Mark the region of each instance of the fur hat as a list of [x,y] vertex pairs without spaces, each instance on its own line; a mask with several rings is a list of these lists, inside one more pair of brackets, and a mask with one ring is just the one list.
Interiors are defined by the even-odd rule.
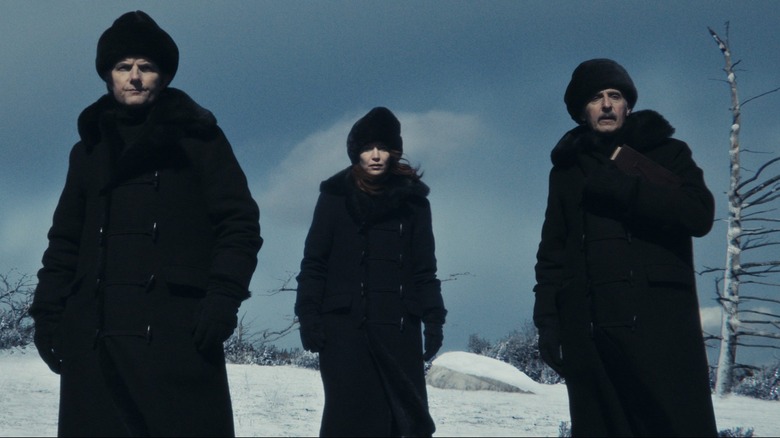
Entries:
[[129,56],[142,56],[147,57],[158,65],[161,71],[172,79],[175,75],[178,67],[179,57],[178,47],[168,33],[161,29],[149,15],[139,10],[132,12],[128,12],[116,19],[112,25],[100,37],[97,45],[96,64],[96,69],[101,78],[105,78],[105,74],[120,60]]
[[623,67],[613,60],[600,58],[582,62],[573,72],[571,79],[564,96],[564,100],[568,112],[573,120],[579,124],[583,124],[582,114],[586,104],[597,92],[609,88],[620,90],[628,103],[629,108],[633,108],[638,98],[637,91],[632,80],[627,72]]
[[401,130],[400,122],[390,110],[384,107],[376,107],[371,110],[354,124],[347,138],[347,152],[350,159],[353,164],[359,162],[359,156],[363,147],[367,144],[374,142],[381,142],[389,149],[403,152],[403,141],[400,134]]

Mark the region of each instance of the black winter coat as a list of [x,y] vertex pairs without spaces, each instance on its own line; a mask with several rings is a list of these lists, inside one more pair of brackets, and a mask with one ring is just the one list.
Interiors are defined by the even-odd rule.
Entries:
[[222,350],[203,355],[195,350],[192,333],[200,305],[206,295],[222,295],[238,303],[249,296],[248,287],[262,242],[259,232],[259,210],[248,189],[246,179],[213,115],[177,89],[166,89],[139,124],[107,94],[81,112],[78,125],[81,140],[72,148],[66,184],[56,208],[31,313],[36,320],[36,328],[55,327],[58,354],[62,357],[59,435],[126,435],[128,417],[141,416],[152,430],[140,431],[131,429],[129,433],[232,435],[233,421]]
[[371,197],[356,188],[347,169],[323,182],[306,243],[298,281],[298,291],[295,311],[302,324],[310,320],[322,320],[326,342],[320,354],[321,374],[325,391],[325,404],[320,434],[324,436],[386,436],[390,435],[419,436],[431,435],[435,428],[428,412],[422,355],[421,320],[443,324],[446,312],[440,291],[440,282],[436,277],[436,260],[427,185],[392,176],[385,193]]
[[[675,130],[657,112],[639,111],[629,116],[620,134],[606,143],[584,126],[566,133],[552,152],[553,169],[550,174],[548,203],[537,257],[534,320],[541,332],[558,334],[562,347],[563,371],[569,393],[573,435],[610,435],[695,436],[716,434],[695,283],[691,236],[701,237],[711,230],[715,203],[686,144],[670,137]],[[616,145],[627,144],[680,177],[679,186],[653,184],[643,177],[623,175],[607,158]]]

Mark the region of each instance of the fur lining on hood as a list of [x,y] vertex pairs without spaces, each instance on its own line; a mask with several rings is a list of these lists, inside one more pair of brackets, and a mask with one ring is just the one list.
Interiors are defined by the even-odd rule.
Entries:
[[321,193],[345,197],[346,206],[350,215],[358,224],[362,226],[380,221],[399,209],[409,204],[420,202],[420,200],[426,198],[430,190],[424,182],[398,176],[390,176],[387,182],[385,191],[376,195],[372,196],[358,189],[352,179],[350,166],[322,182],[320,186]]
[[[655,111],[649,110],[641,110],[633,113],[628,116],[624,125],[613,139],[613,144],[618,145],[626,144],[643,153],[653,149],[672,136],[675,130],[665,118]],[[573,164],[578,153],[595,140],[596,136],[590,128],[583,125],[575,128],[566,133],[557,144],[551,153],[551,159],[554,166],[565,166]]]

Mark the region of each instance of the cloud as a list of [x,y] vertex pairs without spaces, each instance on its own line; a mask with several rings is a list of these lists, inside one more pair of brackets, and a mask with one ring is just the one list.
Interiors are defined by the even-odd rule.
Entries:
[[720,306],[712,306],[710,307],[706,307],[700,308],[700,312],[702,327],[705,332],[712,334],[718,334],[720,331],[722,311]]
[[[285,159],[273,169],[265,182],[257,184],[265,187],[255,191],[261,208],[273,221],[280,221],[288,225],[307,226],[317,197],[320,182],[349,165],[345,147],[346,138],[354,122],[363,115],[355,113],[346,115],[331,126],[311,134],[294,146]],[[459,153],[474,147],[478,138],[484,135],[485,128],[478,118],[472,115],[441,111],[430,111],[421,113],[397,112],[397,116],[401,122],[404,141],[404,152],[413,164],[424,163],[424,169],[434,170],[452,166]],[[463,166],[469,165],[464,161]]]

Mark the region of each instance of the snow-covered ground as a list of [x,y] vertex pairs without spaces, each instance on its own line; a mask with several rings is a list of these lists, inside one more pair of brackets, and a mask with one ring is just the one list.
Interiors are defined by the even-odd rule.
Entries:
[[[510,383],[522,386],[535,394],[483,391],[445,390],[428,386],[432,415],[437,425],[436,436],[558,436],[560,422],[568,420],[566,390],[562,385],[539,385],[529,379],[509,376]],[[252,365],[228,365],[237,433],[241,436],[317,436],[323,401],[322,387],[318,372],[289,366],[267,367]],[[32,348],[0,351],[0,436],[56,436],[58,398],[58,377],[50,372]],[[780,403],[735,396],[714,399],[719,428],[752,427],[756,436],[780,436]],[[506,372],[485,370],[483,362],[464,353],[454,354],[446,353],[440,357],[442,365],[457,360],[459,371],[466,369],[494,379]]]

